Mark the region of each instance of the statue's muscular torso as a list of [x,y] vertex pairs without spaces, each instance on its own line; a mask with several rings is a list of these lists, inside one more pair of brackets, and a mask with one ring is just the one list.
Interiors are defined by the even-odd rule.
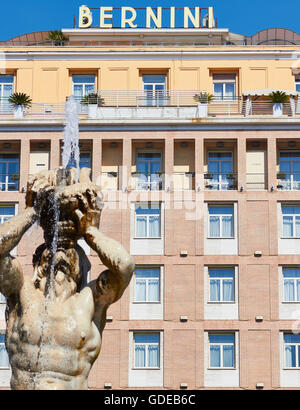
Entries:
[[79,292],[62,302],[56,299],[52,301],[46,299],[42,291],[35,288],[31,278],[25,277],[23,286],[16,301],[11,301],[8,319],[7,338],[7,347],[10,358],[12,370],[11,388],[16,389],[64,389],[87,389],[87,376],[93,363],[99,355],[101,344],[101,337],[100,332],[93,321],[94,311],[94,302],[92,290],[88,287]]

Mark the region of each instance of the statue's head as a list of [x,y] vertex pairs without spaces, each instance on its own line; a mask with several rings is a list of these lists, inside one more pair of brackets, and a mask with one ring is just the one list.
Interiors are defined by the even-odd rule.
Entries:
[[90,169],[84,168],[80,170],[78,184],[76,180],[77,174],[77,170],[73,168],[69,170],[60,169],[53,171],[43,172],[34,176],[29,182],[27,189],[27,206],[35,206],[40,216],[39,222],[44,232],[44,236],[46,244],[50,249],[57,236],[58,246],[65,249],[74,247],[79,239],[83,236],[85,227],[90,226],[99,227],[101,211],[103,207],[103,196],[98,186],[93,183],[90,178]]
[[35,272],[33,280],[36,287],[47,292],[48,286],[52,286],[57,296],[61,295],[64,292],[68,296],[75,294],[80,287],[80,285],[83,279],[83,273],[80,264],[80,260],[78,252],[74,248],[68,249],[59,249],[54,256],[44,243],[37,249],[33,257],[34,272]]

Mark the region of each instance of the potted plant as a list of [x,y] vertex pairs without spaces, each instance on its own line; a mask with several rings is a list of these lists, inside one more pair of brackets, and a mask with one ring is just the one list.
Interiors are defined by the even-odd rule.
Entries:
[[69,40],[65,37],[61,30],[52,30],[54,31],[50,31],[47,38],[47,41],[51,41],[55,46],[63,46],[65,41]]
[[16,119],[20,119],[24,117],[24,111],[25,109],[30,107],[32,102],[31,98],[26,94],[24,93],[14,93],[8,98],[8,102],[13,105],[14,109],[14,116]]
[[282,116],[283,112],[283,104],[289,102],[289,97],[285,92],[281,91],[275,91],[270,94],[269,93],[269,98],[270,98],[273,104],[273,116],[277,117]]
[[228,179],[234,180],[235,179],[235,175],[232,171],[230,174],[229,172],[226,176],[227,180]]
[[88,107],[88,114],[89,118],[97,118],[97,108],[103,106],[105,103],[104,99],[99,95],[96,93],[91,93],[86,96],[82,98],[81,103],[83,105],[87,105]]
[[286,173],[284,172],[278,172],[277,175],[277,179],[281,180],[285,180],[286,178]]
[[206,92],[200,92],[199,94],[195,94],[194,96],[194,100],[197,101],[198,105],[198,113],[199,117],[207,117],[208,115],[208,103],[212,101],[213,99],[213,95]]

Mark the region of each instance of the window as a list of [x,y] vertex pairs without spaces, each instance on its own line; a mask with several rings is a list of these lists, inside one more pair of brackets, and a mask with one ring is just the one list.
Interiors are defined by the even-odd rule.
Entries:
[[300,335],[294,334],[284,334],[284,344],[285,368],[300,368]]
[[[7,204],[8,205],[2,204],[0,204],[0,224],[2,224],[14,216],[15,216],[15,205],[11,205]],[[0,292],[0,304],[6,304],[6,298]]]
[[19,177],[20,171],[19,169],[20,163],[19,154],[0,154],[0,191],[19,191]]
[[15,205],[10,205],[0,204],[0,224],[2,224],[14,216],[15,216]]
[[228,268],[230,269],[222,268],[209,268],[209,286],[210,302],[233,302],[235,298],[234,295],[234,269]]
[[160,368],[160,333],[134,333],[134,368],[155,369]]
[[166,101],[165,89],[166,89],[166,75],[143,75],[143,82],[144,100],[144,104],[148,106],[160,106],[165,105]]
[[137,156],[136,167],[137,165],[138,180],[137,189],[142,190],[157,190],[161,189],[161,181],[160,174],[162,166],[162,157],[161,153],[138,153]]
[[8,355],[5,346],[5,336],[4,334],[0,334],[0,369],[6,369],[10,367]]
[[10,112],[11,110],[9,102],[8,104],[8,99],[11,95],[13,93],[14,83],[14,76],[12,75],[0,75],[0,112]]
[[236,74],[214,74],[213,76],[214,98],[216,100],[232,100],[235,98],[236,92]]
[[235,334],[209,334],[209,368],[235,368]]
[[[83,168],[91,168],[91,157],[90,153],[80,153],[80,160],[79,165],[80,169]],[[76,168],[77,166],[76,162],[74,157],[71,157],[67,166],[67,170],[68,169],[72,167]]]
[[282,205],[282,213],[283,228],[282,230],[284,239],[285,238],[300,238],[300,205]]
[[81,100],[81,98],[95,92],[95,75],[73,75],[72,79],[73,81],[73,95],[74,95],[76,99]]
[[233,157],[232,153],[220,153],[214,152],[216,153],[208,153],[208,171],[211,177],[209,183],[212,189],[217,190],[227,190],[232,188],[232,183],[233,161]]
[[209,238],[233,238],[233,231],[234,233],[233,225],[234,225],[233,221],[234,209],[232,205],[226,205],[222,206],[218,205],[209,205],[208,209],[209,215]]
[[147,303],[160,302],[160,268],[138,268],[135,272],[135,299],[134,297],[135,302]]
[[284,301],[287,302],[300,302],[300,268],[283,268],[283,272],[284,292]]
[[300,152],[280,152],[280,174],[282,174],[281,181],[282,189],[287,190],[300,190]]
[[161,234],[161,208],[159,204],[141,204],[136,206],[136,226],[135,232],[136,238],[160,238]]

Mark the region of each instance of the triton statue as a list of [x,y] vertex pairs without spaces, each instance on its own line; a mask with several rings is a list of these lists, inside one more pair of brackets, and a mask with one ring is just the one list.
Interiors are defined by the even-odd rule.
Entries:
[[[0,226],[0,291],[7,299],[7,321],[6,344],[12,371],[11,388],[15,390],[87,390],[87,379],[92,366],[100,353],[102,333],[106,323],[106,313],[108,306],[119,299],[130,282],[134,268],[134,263],[131,257],[119,243],[105,236],[98,230],[103,202],[99,187],[93,184],[89,178],[90,170],[82,169],[77,184],[75,180],[76,169],[71,169],[65,177],[61,176],[63,170],[49,171],[35,175],[28,184],[26,198],[26,210]],[[22,266],[10,253],[18,244],[24,234],[38,219],[44,233],[45,243],[38,247],[33,257],[34,278],[23,275]],[[101,261],[108,269],[101,273],[97,279],[87,284],[86,277],[91,265],[83,250],[76,242],[82,237],[86,242],[98,255]]]

